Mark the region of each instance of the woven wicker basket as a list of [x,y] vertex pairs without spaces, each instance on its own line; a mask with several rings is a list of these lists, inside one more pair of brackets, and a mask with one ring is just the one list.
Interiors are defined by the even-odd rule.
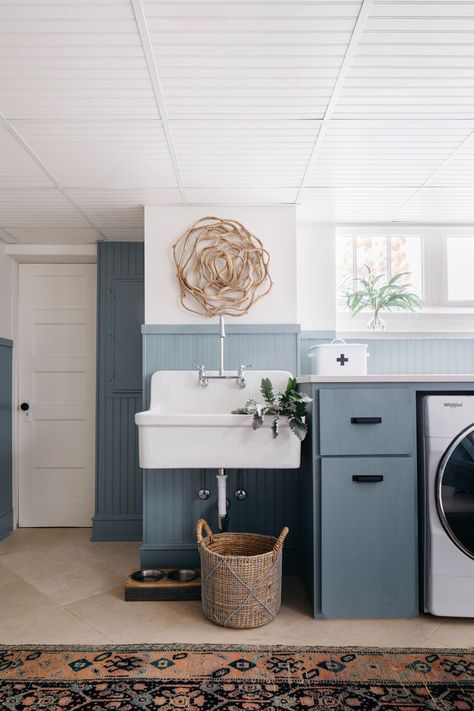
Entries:
[[[196,529],[201,561],[202,595],[202,604],[204,615],[217,624],[227,627],[241,629],[259,627],[273,620],[279,610],[281,601],[282,549],[283,543],[288,533],[288,528],[284,528],[278,538],[250,533],[222,533],[214,535],[206,521],[199,518]],[[203,539],[203,528],[207,535]]]

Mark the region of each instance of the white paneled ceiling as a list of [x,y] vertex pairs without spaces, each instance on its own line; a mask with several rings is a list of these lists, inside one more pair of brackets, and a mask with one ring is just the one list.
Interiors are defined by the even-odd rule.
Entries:
[[343,222],[433,222],[474,223],[474,1],[462,0],[111,0],[0,0],[0,240],[11,242],[90,242],[99,239],[142,239],[144,204],[229,203],[299,203],[301,219]]

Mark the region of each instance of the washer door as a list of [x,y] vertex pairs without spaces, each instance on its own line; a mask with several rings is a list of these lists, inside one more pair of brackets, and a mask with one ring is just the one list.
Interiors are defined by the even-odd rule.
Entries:
[[468,556],[474,559],[474,424],[459,435],[453,442],[444,454],[438,471],[437,482],[437,500],[438,512],[446,532],[457,547]]

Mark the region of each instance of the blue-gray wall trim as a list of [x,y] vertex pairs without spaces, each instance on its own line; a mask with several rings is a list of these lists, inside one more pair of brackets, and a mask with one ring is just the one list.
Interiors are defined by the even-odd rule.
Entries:
[[12,494],[12,420],[13,416],[12,389],[12,340],[1,338],[0,343],[0,538],[3,538],[10,533],[13,527]]
[[142,515],[128,516],[124,515],[110,516],[94,515],[93,528],[91,539],[93,541],[142,541]]
[[[218,334],[218,325],[216,321],[214,324],[186,325],[156,325],[142,324],[142,334]],[[272,333],[300,333],[301,330],[299,324],[225,324],[226,333],[239,334],[249,333],[253,334]]]
[[13,509],[11,508],[0,515],[0,541],[6,537],[10,534],[13,529]]
[[144,243],[104,242],[98,244],[97,382],[96,506],[91,540],[141,540],[142,473],[138,466],[138,440],[133,414],[141,408],[142,392],[141,363],[141,338],[140,330],[144,315]]

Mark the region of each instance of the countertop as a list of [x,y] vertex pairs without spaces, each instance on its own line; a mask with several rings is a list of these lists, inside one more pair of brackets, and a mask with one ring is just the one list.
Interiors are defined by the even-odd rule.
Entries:
[[297,382],[301,384],[308,383],[328,383],[332,382],[337,383],[345,382],[350,383],[367,383],[412,382],[418,383],[425,382],[465,382],[474,383],[474,374],[375,374],[371,375],[346,375],[336,376],[306,375],[297,377]]

